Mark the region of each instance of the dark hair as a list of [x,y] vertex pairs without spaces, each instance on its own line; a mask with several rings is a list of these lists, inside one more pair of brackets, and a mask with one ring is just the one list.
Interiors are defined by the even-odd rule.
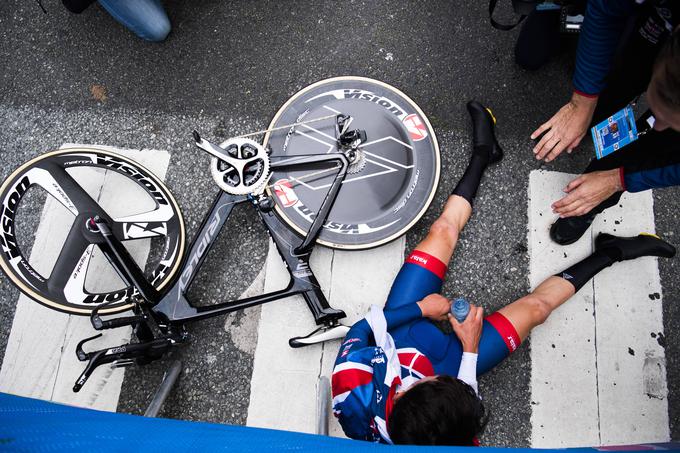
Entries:
[[667,40],[657,57],[654,67],[654,73],[653,77],[656,84],[656,92],[662,102],[675,111],[680,111],[680,30],[675,30]]
[[447,376],[440,376],[436,379],[418,384],[407,390],[395,403],[392,411],[388,418],[388,429],[391,439],[395,444],[472,446],[475,437],[481,433],[488,420],[482,402],[469,385],[460,380]]

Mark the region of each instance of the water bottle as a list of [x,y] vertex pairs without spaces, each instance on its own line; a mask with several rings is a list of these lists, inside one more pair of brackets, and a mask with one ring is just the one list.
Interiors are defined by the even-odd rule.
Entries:
[[463,298],[458,298],[451,304],[451,313],[457,320],[460,323],[464,322],[470,310],[470,305],[468,301]]

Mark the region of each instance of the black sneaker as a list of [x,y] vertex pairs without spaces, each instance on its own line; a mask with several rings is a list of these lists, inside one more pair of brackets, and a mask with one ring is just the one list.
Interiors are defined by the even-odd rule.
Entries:
[[473,149],[481,147],[489,149],[489,165],[500,161],[503,157],[503,152],[495,136],[494,132],[496,120],[489,108],[483,106],[480,102],[472,100],[467,103],[467,109],[471,117],[473,126]]
[[592,211],[584,215],[565,218],[560,218],[555,221],[551,227],[550,232],[550,236],[553,241],[560,245],[568,245],[574,243],[579,240],[588,229],[598,213]]
[[655,235],[646,233],[642,233],[634,237],[619,237],[604,233],[600,233],[595,240],[595,246],[596,250],[601,250],[607,248],[615,248],[620,254],[619,261],[633,259],[644,256],[652,256],[670,258],[676,254],[676,250],[674,246]]

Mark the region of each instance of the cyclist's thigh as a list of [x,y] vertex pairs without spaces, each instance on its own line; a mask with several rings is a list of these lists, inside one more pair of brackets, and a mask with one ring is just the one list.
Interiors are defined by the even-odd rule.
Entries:
[[520,338],[516,330],[509,320],[499,312],[495,312],[485,318],[479,346],[479,354],[477,366],[477,374],[480,375],[492,369],[505,359],[509,354],[517,349],[521,342]]
[[420,301],[429,294],[437,293],[441,290],[444,274],[446,270],[446,265],[436,258],[421,251],[415,250],[409,255],[396,277],[394,281],[386,302],[385,309],[389,310]]
[[[477,375],[486,373],[502,362],[512,352],[520,345],[521,340],[512,324],[500,313],[496,312],[486,317],[483,323],[483,328],[478,350]],[[454,332],[448,335],[448,344],[445,349],[445,357],[434,355],[428,358],[432,360],[435,373],[457,376],[462,355],[462,345]]]

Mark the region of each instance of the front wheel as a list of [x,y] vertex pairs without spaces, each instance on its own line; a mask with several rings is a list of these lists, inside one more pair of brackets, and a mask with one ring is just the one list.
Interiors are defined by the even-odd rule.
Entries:
[[[141,267],[148,257],[146,276],[158,290],[169,283],[178,270],[184,250],[185,234],[182,216],[177,203],[162,182],[147,169],[126,157],[99,149],[82,147],[50,152],[28,162],[15,171],[0,187],[2,217],[0,266],[14,284],[25,294],[42,304],[54,309],[73,314],[88,315],[99,304],[108,303],[99,313],[114,313],[130,309],[136,290],[119,277],[95,244],[99,238],[88,220],[98,215],[106,220],[116,237],[123,242]],[[44,221],[49,228],[37,228]]]

